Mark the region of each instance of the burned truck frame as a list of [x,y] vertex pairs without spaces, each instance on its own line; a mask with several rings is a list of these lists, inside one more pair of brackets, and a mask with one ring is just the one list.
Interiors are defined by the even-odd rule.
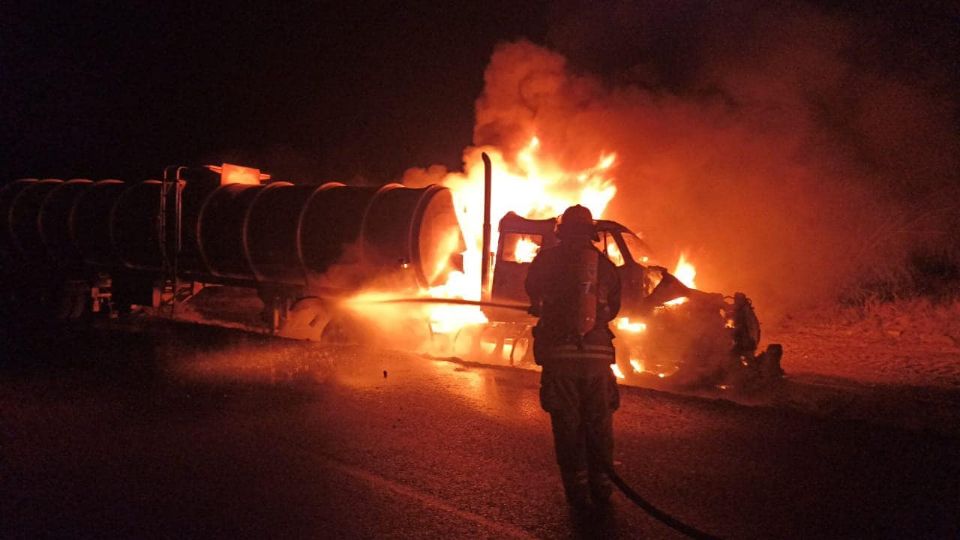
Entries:
[[[781,352],[779,345],[771,345],[760,355],[756,354],[760,339],[760,327],[751,301],[741,292],[731,297],[688,288],[665,268],[652,263],[653,255],[647,243],[626,227],[614,221],[595,220],[598,238],[594,245],[616,265],[622,288],[621,310],[616,321],[617,373],[624,379],[645,384],[660,383],[675,386],[697,386],[775,378],[782,374],[779,364]],[[533,220],[510,212],[499,221],[499,236],[489,297],[491,306],[483,308],[490,323],[462,330],[455,346],[462,354],[519,365],[532,363],[532,326],[537,322],[534,317],[521,311],[495,306],[529,302],[523,285],[533,257],[539,249],[557,246],[556,218]]]

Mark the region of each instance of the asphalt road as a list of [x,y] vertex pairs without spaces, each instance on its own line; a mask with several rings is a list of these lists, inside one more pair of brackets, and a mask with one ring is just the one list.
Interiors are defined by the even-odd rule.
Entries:
[[[570,537],[679,538],[617,494],[611,511],[578,521],[567,512],[553,457],[548,418],[539,408],[537,373],[457,364],[395,352],[272,340],[228,330],[169,324],[127,328],[4,330],[0,366],[0,538],[72,537],[246,537],[370,538],[397,537]],[[781,408],[744,406],[730,402],[625,387],[622,408],[615,416],[616,458],[621,476],[656,505],[701,529],[725,538],[957,538],[960,534],[960,439],[949,435],[903,430],[871,422],[830,420]]]

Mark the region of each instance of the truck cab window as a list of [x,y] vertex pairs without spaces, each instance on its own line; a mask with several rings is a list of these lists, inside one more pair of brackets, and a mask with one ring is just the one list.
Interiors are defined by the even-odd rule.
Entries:
[[632,234],[625,233],[622,236],[628,250],[631,258],[637,263],[642,265],[646,265],[650,264],[650,258],[651,254],[646,244],[638,237]]
[[525,263],[531,263],[539,251],[543,241],[542,235],[531,234],[504,233],[502,260],[506,262]]
[[593,244],[604,253],[615,266],[620,267],[625,264],[625,260],[613,235],[608,232],[602,232],[600,238],[601,239]]

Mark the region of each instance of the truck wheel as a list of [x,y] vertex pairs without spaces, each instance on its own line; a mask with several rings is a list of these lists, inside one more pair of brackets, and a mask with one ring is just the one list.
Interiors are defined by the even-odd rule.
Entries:
[[452,344],[452,351],[453,356],[465,359],[476,359],[480,348],[479,344],[480,334],[482,327],[477,325],[466,325],[454,334]]
[[510,363],[514,366],[521,366],[534,363],[533,354],[533,337],[529,327],[521,331],[519,335],[514,338],[510,354]]
[[500,364],[509,359],[509,356],[504,356],[505,334],[503,328],[497,325],[487,325],[481,330],[478,341],[479,349],[479,361],[494,364]]

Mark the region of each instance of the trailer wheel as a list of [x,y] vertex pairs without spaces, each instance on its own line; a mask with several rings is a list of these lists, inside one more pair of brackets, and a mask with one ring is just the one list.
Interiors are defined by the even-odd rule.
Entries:
[[520,366],[533,363],[533,338],[532,333],[529,327],[525,327],[514,339],[510,355],[510,364],[516,366]]
[[457,330],[453,337],[451,349],[453,356],[465,359],[476,359],[479,353],[480,348],[479,341],[479,335],[483,327],[479,325],[467,325]]
[[509,356],[504,356],[505,336],[504,330],[501,325],[494,324],[483,327],[479,335],[478,346],[481,361],[488,363],[497,364],[501,363],[505,360],[509,360]]

